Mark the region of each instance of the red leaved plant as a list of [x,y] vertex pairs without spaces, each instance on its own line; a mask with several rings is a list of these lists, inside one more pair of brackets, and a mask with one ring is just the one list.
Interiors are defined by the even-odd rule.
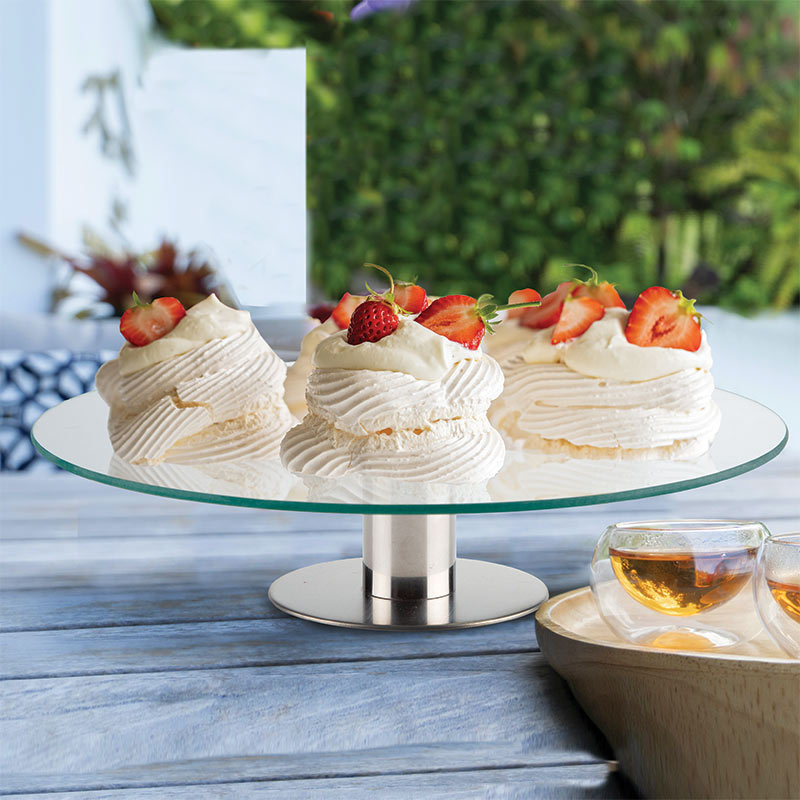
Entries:
[[[137,294],[144,304],[158,297],[170,296],[178,299],[188,309],[213,292],[219,292],[223,288],[212,266],[195,250],[182,254],[173,242],[164,237],[157,249],[139,255],[128,251],[114,252],[95,235],[84,235],[88,250],[84,256],[73,256],[59,251],[26,234],[19,234],[19,241],[43,255],[56,256],[68,264],[74,272],[91,278],[103,291],[95,300],[113,308],[113,315],[120,316],[133,304],[133,292]],[[56,304],[74,295],[68,284],[54,291],[54,300]]]

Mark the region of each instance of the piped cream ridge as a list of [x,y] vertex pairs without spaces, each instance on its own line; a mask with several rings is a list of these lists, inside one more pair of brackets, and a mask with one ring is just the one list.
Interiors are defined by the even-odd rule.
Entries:
[[489,419],[513,445],[578,458],[693,459],[707,451],[720,425],[720,413],[713,400],[712,355],[704,331],[699,349],[693,352],[677,348],[643,347],[629,343],[623,334],[630,313],[626,309],[606,308],[604,316],[575,339],[554,345],[551,341],[555,326],[536,331],[511,320],[502,325],[495,341],[488,339],[487,348],[501,360],[506,383],[502,395],[490,408]]
[[[165,359],[158,359],[143,368],[123,373],[123,355],[133,349],[126,345],[119,356],[102,366],[96,376],[97,389],[110,408],[108,431],[115,453],[129,462],[139,464],[206,462],[276,457],[282,437],[294,421],[282,398],[286,367],[256,331],[246,311],[248,326],[243,330],[227,326],[231,311],[214,299],[205,309],[222,308],[220,324],[210,324],[211,331],[233,331],[222,337],[208,339],[201,331],[195,336],[199,342],[189,350]],[[174,330],[146,347],[166,341],[179,329],[180,323]],[[177,335],[181,343],[186,341],[185,330]],[[167,345],[161,352],[169,352]]]
[[[375,343],[347,344],[343,336],[330,336],[318,346],[313,358],[317,366],[309,375],[306,393],[308,416],[287,434],[281,448],[282,462],[292,472],[336,478],[351,472],[414,481],[425,480],[458,483],[478,482],[491,476],[501,467],[505,451],[501,438],[485,417],[490,403],[502,391],[503,373],[495,360],[478,350],[473,352],[409,320],[402,320],[396,332]],[[396,344],[375,348],[401,334]]]
[[307,411],[305,394],[308,377],[313,368],[313,353],[320,342],[332,335],[339,332],[340,328],[330,317],[324,323],[317,325],[308,332],[302,340],[300,352],[295,362],[288,367],[285,383],[285,401],[292,414],[299,419],[303,418]]

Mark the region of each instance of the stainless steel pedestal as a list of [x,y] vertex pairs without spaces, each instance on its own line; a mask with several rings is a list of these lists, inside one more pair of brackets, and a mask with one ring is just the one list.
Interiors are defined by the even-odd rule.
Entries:
[[386,515],[364,517],[363,559],[350,559],[317,564],[291,572],[274,581],[269,590],[270,599],[276,607],[292,615],[321,623],[349,627],[379,629],[433,629],[473,627],[510,620],[533,612],[548,598],[547,589],[541,581],[528,573],[494,563],[456,558],[455,516],[449,515]]

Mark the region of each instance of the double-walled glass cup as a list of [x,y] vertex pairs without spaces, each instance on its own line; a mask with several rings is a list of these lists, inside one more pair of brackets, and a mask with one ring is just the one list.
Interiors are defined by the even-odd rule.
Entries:
[[749,640],[759,632],[761,626],[753,604],[751,587],[758,551],[768,532],[761,523],[718,520],[681,520],[620,523],[609,527],[598,542],[592,561],[591,587],[603,618],[620,636],[634,643],[671,649],[708,650],[733,646]]
[[757,612],[765,628],[775,642],[793,658],[800,658],[800,532],[778,535],[770,535],[764,542],[758,556],[754,583]]

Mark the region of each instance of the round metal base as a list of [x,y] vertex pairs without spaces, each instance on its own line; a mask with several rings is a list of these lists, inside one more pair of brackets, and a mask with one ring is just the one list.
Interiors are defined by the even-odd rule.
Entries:
[[363,583],[363,560],[358,558],[316,564],[296,570],[275,580],[269,588],[269,598],[276,607],[289,614],[320,623],[345,627],[395,630],[468,628],[508,621],[534,612],[548,597],[547,588],[541,580],[525,572],[495,563],[457,558],[455,568],[455,590],[452,594],[432,599],[405,601],[377,598],[365,593]]

